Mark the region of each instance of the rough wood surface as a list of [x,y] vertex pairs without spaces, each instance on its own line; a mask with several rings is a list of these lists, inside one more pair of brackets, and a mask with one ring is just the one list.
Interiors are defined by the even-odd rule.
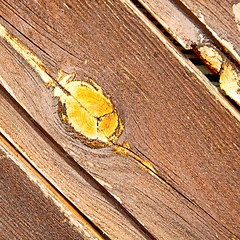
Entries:
[[225,1],[205,0],[176,0],[172,1],[166,0],[139,0],[144,7],[159,21],[161,25],[165,27],[177,40],[183,46],[187,49],[191,49],[191,45],[204,43],[215,39],[219,44],[237,60],[240,62],[240,43],[240,5],[238,1],[231,1],[223,0]]
[[19,105],[15,103],[13,99],[9,98],[7,93],[0,86],[0,121],[1,131],[18,149],[41,174],[84,214],[90,218],[99,227],[113,239],[145,239],[145,234],[136,222],[124,208],[108,194],[104,188],[99,184],[66,153],[50,136],[27,115]]
[[[224,25],[229,23],[232,21],[226,21],[225,15],[230,15],[226,9],[222,9],[219,17],[224,19],[223,23],[214,18],[214,17],[205,21],[202,14],[201,15],[202,8],[196,6],[193,1],[189,1],[192,8],[188,9],[181,1],[157,0],[142,0],[138,1],[134,1],[140,9],[146,8],[149,13],[174,37],[179,44],[186,49],[194,49],[209,69],[215,74],[220,74],[220,88],[240,106],[240,80],[239,67],[232,60],[231,56],[229,60],[229,54],[224,54],[222,50],[231,47],[231,41],[228,45],[226,41],[219,41],[218,34],[210,33],[208,24],[214,24],[216,33],[220,29],[229,32]],[[233,11],[235,15],[235,22],[239,27],[240,13],[240,5],[233,4]],[[234,34],[238,40],[240,34],[232,28],[230,35],[234,33]],[[231,49],[232,53],[232,57],[236,53],[234,49]],[[198,17],[194,16],[193,10],[198,13]],[[215,67],[215,62],[219,65],[217,70]],[[206,6],[209,6],[208,1],[204,1]],[[203,12],[208,15],[208,10]],[[225,6],[223,1],[221,6]],[[217,4],[216,0],[213,4]],[[221,61],[219,58],[221,55]],[[227,53],[229,53],[228,49]]]
[[[86,146],[79,140],[73,137],[59,119],[57,112],[57,100],[30,66],[5,42],[1,41],[0,73],[2,85],[33,118],[37,122],[33,126],[24,114],[23,110],[16,112],[16,102],[11,102],[2,88],[0,125],[6,136],[20,148],[54,185],[96,224],[114,239],[213,239],[217,237],[221,239],[239,238],[239,221],[238,217],[240,192],[238,188],[239,182],[239,115],[232,110],[224,108],[224,101],[199,72],[177,52],[173,48],[163,36],[136,10],[127,1],[69,2],[54,1],[40,2],[27,2],[9,1],[0,3],[2,18],[0,22],[16,37],[42,60],[49,71],[56,77],[58,69],[77,73],[77,79],[84,79],[84,76],[90,77],[100,85],[106,93],[110,94],[114,105],[118,108],[125,127],[119,142],[128,141],[133,151],[150,162],[158,172],[169,184],[164,184],[139,166],[134,159],[114,154],[113,148],[92,149]],[[94,182],[90,184],[86,179],[90,179],[88,174],[77,169],[73,162],[71,166],[66,163],[60,145],[82,167],[109,191],[126,210],[122,209],[107,193],[100,195],[101,188]],[[40,126],[48,133],[48,138],[38,130]],[[27,134],[29,141],[24,141]]]
[[50,197],[43,192],[36,183],[36,175],[30,180],[28,175],[21,169],[25,167],[22,161],[17,154],[13,152],[2,142],[0,136],[0,177],[1,175],[0,187],[0,239],[67,239],[98,239],[86,227],[78,225],[77,229],[62,212],[62,211]]
[[209,41],[209,37],[205,34],[202,28],[195,23],[193,19],[176,4],[176,2],[167,0],[140,0],[135,2],[137,6],[141,8],[141,4],[145,8],[146,8],[149,13],[172,35],[185,49],[192,49],[192,45],[197,44],[197,45],[205,41]]
[[240,3],[237,1],[233,1],[223,0],[219,1],[211,0],[176,0],[177,4],[181,5],[187,9],[192,13],[191,17],[196,16],[201,23],[224,48],[228,52],[240,63]]

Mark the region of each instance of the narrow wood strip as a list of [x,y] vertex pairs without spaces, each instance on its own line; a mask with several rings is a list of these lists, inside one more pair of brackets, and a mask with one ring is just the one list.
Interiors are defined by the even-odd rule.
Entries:
[[1,182],[2,186],[0,196],[2,204],[0,209],[1,215],[1,225],[0,238],[7,239],[21,238],[22,239],[88,239],[105,239],[101,233],[61,195],[39,172],[35,170],[23,156],[0,134]]
[[[54,193],[70,212],[77,215],[77,218],[93,230],[95,229],[82,217],[74,207],[66,202],[65,197],[69,201],[80,211],[94,222],[101,229],[112,238],[117,239],[121,239],[123,235],[127,239],[135,238],[138,239],[150,239],[146,230],[144,233],[144,228],[138,225],[136,220],[131,218],[131,215],[100,185],[65,152],[51,138],[43,129],[36,127],[38,126],[23,110],[7,93],[0,84],[0,131],[21,153],[45,178],[45,183]],[[64,197],[58,194],[51,185],[55,187],[62,193]],[[96,232],[99,238],[104,238],[100,234]]]
[[178,43],[186,49],[192,49],[192,45],[198,45],[211,40],[206,34],[202,28],[194,22],[194,19],[191,19],[174,1],[164,0],[136,0],[138,1],[133,1],[136,5],[140,5],[147,9],[147,10],[165,29],[167,31],[175,38]]
[[[215,74],[219,74],[220,78],[219,85],[222,90],[240,106],[240,89],[239,70],[238,66],[231,60],[222,51],[224,44],[219,42],[218,38],[213,34],[209,30],[205,22],[202,22],[188,9],[179,1],[174,2],[166,0],[161,1],[157,0],[142,0],[138,1],[134,1],[138,6],[146,8],[154,17],[185,49],[193,49],[211,71]],[[219,65],[216,70],[215,62]]]
[[185,0],[175,0],[175,2],[184,8],[191,12],[193,16],[197,17],[197,18],[206,28],[212,35],[231,56],[240,63],[240,37],[239,18],[240,20],[239,11],[240,7],[239,3],[225,0],[221,1],[221,2],[209,0],[197,0],[193,1]]

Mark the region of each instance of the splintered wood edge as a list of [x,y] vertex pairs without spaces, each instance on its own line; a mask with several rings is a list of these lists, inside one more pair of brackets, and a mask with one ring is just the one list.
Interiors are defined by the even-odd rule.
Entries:
[[219,74],[220,76],[219,83],[220,81],[220,88],[231,98],[240,106],[240,74],[239,70],[234,63],[233,63],[216,47],[212,44],[202,44],[204,45],[194,46],[194,50],[204,63],[213,73],[214,74]]
[[234,64],[228,60],[226,60],[220,72],[220,85],[221,89],[225,91],[226,94],[230,97],[240,106],[240,79],[239,77],[240,75],[238,70]]
[[[165,9],[161,8],[158,4],[159,1],[155,0],[150,1],[148,0],[138,0],[144,8],[148,10],[148,11],[168,32],[184,49],[188,50],[192,50],[192,44],[195,43],[207,42],[209,41],[208,37],[202,30],[199,26],[195,24],[189,16],[183,11],[179,7],[174,1],[164,0],[161,1],[161,4],[166,5],[167,13]],[[170,14],[175,15],[174,20],[168,19]],[[178,22],[175,20],[178,19]]]
[[[62,213],[68,218],[70,223],[78,229],[82,229],[88,236],[90,231],[97,237],[96,239],[104,240],[105,239],[101,233],[94,227],[92,223],[82,216],[72,204],[50,183],[29,163],[26,156],[22,153],[18,152],[14,146],[5,139],[5,138],[0,131],[0,148],[7,152],[9,157],[26,173],[30,180],[38,185],[45,196],[53,200],[55,204],[59,207]],[[85,225],[85,230],[84,228]]]
[[238,110],[228,102],[225,98],[217,89],[197,67],[189,60],[185,57],[183,55],[166,37],[141,11],[130,1],[132,0],[121,0],[129,9],[131,11],[137,15],[145,24],[149,29],[150,31],[154,33],[165,46],[179,61],[183,66],[184,67],[194,74],[195,74],[198,79],[208,90],[214,97],[215,99],[221,103],[223,107],[227,109],[239,122],[240,120],[240,114]]
[[[163,12],[160,8],[160,4],[154,11],[155,1],[151,1],[139,0],[139,1],[149,13],[151,13],[161,25],[165,27],[170,34],[186,49],[193,49],[197,54],[203,62],[210,70],[214,74],[220,74],[220,86],[223,91],[239,105],[240,105],[240,82],[239,71],[235,64],[228,59],[218,48],[211,44],[212,40],[204,33],[202,29],[195,24],[189,17],[184,15],[184,12],[182,13],[177,6],[171,4],[172,12],[177,12],[177,18],[179,13],[183,18],[185,20],[190,22],[188,28],[192,30],[189,32],[193,34],[186,35],[185,28],[181,26],[179,29],[175,29],[172,21],[164,19],[160,13]],[[236,20],[240,31],[240,24],[239,26],[240,18],[239,10],[240,6],[240,2],[239,4],[233,5],[233,8]],[[229,43],[228,45],[233,52],[233,49]],[[227,42],[223,42],[223,46],[225,46]],[[217,38],[217,34],[213,35]],[[192,44],[186,44],[190,42]],[[168,4],[168,1],[165,2]],[[197,38],[193,38],[197,36]]]

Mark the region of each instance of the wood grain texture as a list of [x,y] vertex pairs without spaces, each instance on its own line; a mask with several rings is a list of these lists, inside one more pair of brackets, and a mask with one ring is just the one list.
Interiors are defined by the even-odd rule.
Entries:
[[222,46],[226,51],[230,53],[232,57],[234,57],[240,64],[240,24],[239,26],[240,20],[240,8],[239,1],[229,1],[225,0],[221,1],[209,0],[176,0],[175,2],[183,6],[191,12],[192,16],[196,16],[198,19],[206,28],[212,35]]
[[193,19],[178,6],[174,1],[164,0],[141,0],[137,1],[133,1],[140,7],[142,6],[148,10],[148,11],[176,40],[179,43],[186,49],[192,49],[192,45],[197,45],[203,42],[209,41],[209,37],[205,33],[201,27],[195,23]]
[[[205,22],[201,22],[196,16],[179,1],[159,0],[135,0],[134,3],[143,11],[144,7],[148,11],[147,16],[150,14],[155,18],[154,22],[161,30],[163,26],[168,33],[170,33],[183,48],[188,50],[193,49],[201,59],[205,65],[215,74],[220,74],[220,88],[239,105],[240,99],[240,95],[239,66],[232,62],[232,58],[222,52],[227,44],[226,42],[219,43],[219,40],[217,36],[209,31],[208,27]],[[240,4],[233,4],[233,11],[235,15],[235,20],[239,30],[240,14]],[[217,71],[212,71],[215,68],[210,63],[216,61],[218,61],[220,65]],[[208,48],[208,54],[202,54],[199,50],[203,47]],[[220,54],[223,58],[221,62],[217,56]],[[220,53],[218,54],[212,54],[215,50]],[[234,34],[238,35],[238,32]],[[233,48],[232,51],[236,51]],[[160,27],[158,23],[160,23]]]
[[227,53],[228,53],[236,60],[240,63],[240,50],[239,46],[240,36],[240,5],[238,1],[231,1],[223,0],[225,1],[205,0],[176,0],[172,1],[166,0],[139,0],[144,7],[154,16],[165,29],[171,33],[181,45],[187,49],[191,49],[191,46],[213,41],[218,44],[219,47],[223,47]]
[[0,239],[70,239],[96,239],[96,237],[85,227],[83,225],[76,228],[62,212],[53,200],[46,196],[36,183],[30,180],[27,174],[22,170],[23,164],[21,159],[16,154],[9,150],[5,144],[0,139],[0,177],[1,175],[0,187]]
[[[125,129],[118,142],[128,141],[134,152],[147,159],[157,170],[176,190],[161,183],[158,179],[139,167],[133,159],[114,154],[111,148],[92,149],[84,145],[70,133],[57,117],[57,100],[29,65],[2,40],[1,45],[0,73],[2,84],[33,118],[51,137],[45,144],[42,140],[41,130],[29,130],[30,121],[20,122],[23,112],[17,113],[7,97],[1,104],[1,126],[5,133],[24,152],[31,158],[34,163],[72,202],[113,239],[213,239],[217,237],[224,239],[239,238],[239,221],[238,217],[239,205],[239,122],[223,104],[224,100],[208,85],[206,79],[169,44],[165,38],[152,27],[147,26],[143,16],[136,10],[131,9],[128,1],[69,2],[53,1],[23,2],[13,1],[1,2],[1,23],[42,60],[50,72],[56,76],[58,69],[77,73],[77,79],[82,79],[86,76],[90,77],[100,85],[111,97],[114,105],[118,107]],[[59,153],[53,158],[54,148],[51,144],[55,141],[66,150],[74,159],[81,166],[104,186],[122,205],[128,211],[128,215],[118,208],[113,209],[110,197],[104,197],[81,177],[76,169],[71,170]],[[29,142],[24,141],[24,131],[28,134]],[[145,235],[139,230],[142,226],[140,222],[144,225]],[[44,149],[48,149],[51,145],[51,152],[44,153]],[[134,226],[132,215],[138,221]],[[43,156],[38,160],[36,152]],[[50,170],[46,161],[51,161]]]
[[136,222],[112,196],[99,184],[83,169],[56,143],[51,138],[44,130],[34,122],[13,99],[9,98],[7,93],[0,86],[0,109],[0,121],[1,131],[18,149],[39,172],[85,215],[90,217],[91,220],[113,239],[119,239],[123,238],[130,239],[148,239],[147,235]]

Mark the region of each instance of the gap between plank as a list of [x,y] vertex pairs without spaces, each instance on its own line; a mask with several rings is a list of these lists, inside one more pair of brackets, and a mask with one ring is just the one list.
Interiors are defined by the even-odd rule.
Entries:
[[[123,217],[127,218],[132,224],[142,235],[146,237],[146,239],[157,240],[136,218],[113,196],[93,177],[72,158],[52,137],[49,133],[44,130],[26,111],[7,91],[0,83],[0,96],[6,99],[21,116],[23,118],[29,123],[32,128],[37,131],[41,138],[51,146],[54,150],[60,154],[69,166],[73,169],[105,198],[107,202],[123,215]],[[4,136],[4,137],[14,149],[18,151],[21,156],[39,173],[46,182],[50,186],[59,194],[62,199],[65,199],[66,203],[70,204],[71,208],[75,209],[76,213],[84,219],[84,217],[87,219],[83,220],[87,222],[88,218],[79,211],[68,199],[68,198],[59,191],[46,179],[44,177],[39,171],[32,166],[31,161],[18,147],[12,140],[12,139],[5,134],[0,132],[0,135]],[[110,238],[106,235],[102,235],[100,229],[98,229],[99,233],[102,238],[99,239],[104,240],[109,240]],[[89,222],[90,226],[92,224],[92,228],[95,229],[95,225]]]
[[[155,17],[144,5],[141,0],[130,0],[133,4],[150,22],[156,26],[156,27],[178,50],[198,68],[206,77],[212,85],[217,88],[218,92],[228,101],[229,105],[233,105],[236,110],[240,111],[240,107],[232,98],[225,94],[224,90],[221,89],[219,80],[220,78],[220,73],[212,73],[206,65],[200,58],[193,50],[197,45],[192,45],[192,49],[187,49],[187,50],[182,46],[180,42],[173,38],[169,32],[161,24]],[[209,44],[212,42],[212,44],[223,52],[229,59],[231,61],[239,68],[239,64],[236,59],[229,54],[230,53],[225,52],[221,45],[213,35],[199,19],[179,0],[174,0],[174,2],[177,6],[181,10],[185,13],[187,17],[189,17],[206,36],[208,38]]]
[[46,186],[49,191],[62,203],[72,214],[76,216],[76,218],[86,226],[101,240],[110,240],[110,238],[104,233],[93,223],[81,212],[68,200],[63,196],[61,192],[60,192],[33,166],[25,156],[21,153],[19,149],[17,149],[0,131],[0,141],[2,145],[3,146],[9,149],[13,154],[17,156],[20,163],[20,165],[22,165],[38,179],[42,184]]

